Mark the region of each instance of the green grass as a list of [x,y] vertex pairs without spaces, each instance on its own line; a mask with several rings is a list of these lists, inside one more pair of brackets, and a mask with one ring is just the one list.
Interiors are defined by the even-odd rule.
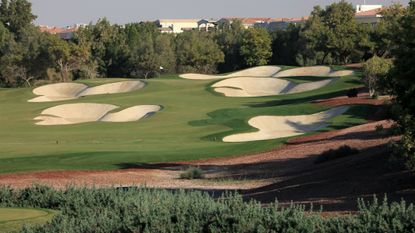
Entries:
[[[0,89],[0,173],[8,173],[32,171],[94,169],[119,169],[135,167],[145,163],[190,160],[246,154],[269,150],[281,145],[286,139],[241,143],[223,143],[221,140],[223,136],[239,132],[256,131],[246,123],[251,117],[259,115],[287,115],[310,114],[324,110],[328,108],[308,103],[313,100],[341,95],[349,88],[361,86],[360,78],[356,76],[343,77],[326,87],[306,93],[267,97],[251,98],[228,98],[213,92],[210,86],[213,81],[194,81],[181,79],[175,76],[164,76],[159,78],[146,81],[147,85],[145,89],[130,93],[110,95],[90,96],[76,100],[47,103],[27,103],[28,99],[35,97],[30,88],[10,89]],[[32,119],[44,109],[62,104],[80,102],[113,104],[125,108],[135,105],[154,104],[163,105],[163,110],[151,117],[137,122],[127,123],[90,123],[62,126],[36,126]],[[356,106],[345,114],[332,120],[330,127],[324,130],[341,128],[365,122],[364,117],[374,109]],[[81,81],[91,85],[120,81],[120,79],[97,79]],[[314,81],[310,77],[306,81]]]
[[12,208],[0,208],[0,233],[6,233],[11,232],[18,231],[25,225],[31,226],[36,225],[41,225],[46,223],[51,220],[56,213],[56,211],[45,210],[41,209],[34,209]]

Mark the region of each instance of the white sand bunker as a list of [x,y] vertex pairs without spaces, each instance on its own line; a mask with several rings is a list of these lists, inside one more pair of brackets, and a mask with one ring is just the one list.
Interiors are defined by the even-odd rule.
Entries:
[[161,110],[161,107],[157,105],[146,105],[136,106],[114,113],[109,113],[114,110],[120,107],[114,105],[104,104],[83,103],[81,104],[71,104],[61,105],[44,110],[41,115],[33,119],[38,121],[36,125],[63,125],[76,124],[90,122],[130,122],[137,121]]
[[40,87],[33,90],[33,93],[40,96],[33,99],[29,100],[29,102],[50,102],[55,101],[70,100],[79,98],[84,96],[104,94],[109,94],[124,93],[133,91],[141,89],[145,87],[145,83],[141,81],[126,81],[120,82],[106,84],[94,87],[88,87],[87,85],[75,83],[65,83],[53,84]]
[[259,130],[258,132],[237,134],[225,137],[222,141],[226,142],[242,142],[266,140],[289,137],[301,135],[310,132],[319,130],[327,127],[326,121],[344,113],[350,108],[346,106],[331,108],[330,110],[310,115],[290,116],[260,116],[250,119],[248,123]]
[[258,66],[260,67],[255,67],[239,71],[226,75],[209,75],[192,73],[184,74],[180,75],[180,77],[185,79],[200,80],[206,80],[223,79],[237,77],[245,76],[254,77],[271,77],[277,74],[281,69],[280,67],[276,66]]
[[280,72],[273,76],[274,77],[286,77],[311,76],[332,77],[336,77],[352,75],[354,72],[350,70],[332,71],[330,67],[326,66],[313,66],[311,67],[304,67],[291,69],[283,71]]
[[213,85],[215,91],[223,94],[228,97],[257,97],[270,96],[284,94],[291,94],[315,90],[323,87],[329,84],[335,80],[333,79],[329,79],[315,82],[311,82],[300,84],[296,84],[290,81],[285,80],[277,78],[260,78],[240,77],[238,78],[232,78],[221,81]]

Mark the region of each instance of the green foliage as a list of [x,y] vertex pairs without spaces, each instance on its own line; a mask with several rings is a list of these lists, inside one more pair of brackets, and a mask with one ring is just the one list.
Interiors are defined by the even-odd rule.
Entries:
[[267,65],[272,55],[271,44],[271,39],[269,33],[265,29],[261,28],[248,28],[243,35],[241,44],[240,53],[245,64],[245,66],[250,67],[256,66]]
[[388,7],[383,8],[381,13],[382,17],[376,25],[371,33],[371,39],[374,43],[375,46],[374,51],[375,55],[383,57],[389,57],[393,54],[390,53],[396,48],[395,40],[396,34],[394,33],[400,26],[400,21],[406,13],[406,8],[399,3],[395,3]]
[[324,218],[320,216],[318,212],[306,212],[304,207],[293,205],[283,208],[276,203],[271,204],[264,207],[256,201],[244,202],[241,196],[234,194],[227,194],[216,200],[204,193],[198,192],[152,190],[141,188],[107,189],[69,188],[62,190],[53,190],[37,186],[21,190],[12,190],[6,187],[0,188],[0,193],[13,193],[13,198],[4,197],[0,196],[0,205],[11,207],[24,207],[47,208],[59,210],[59,214],[48,224],[41,226],[27,226],[20,232],[166,232],[321,232],[410,232],[415,226],[415,210],[413,205],[409,205],[404,202],[388,204],[386,199],[381,203],[376,200],[372,203],[359,202],[360,211],[354,215],[340,217]]
[[324,152],[317,157],[315,161],[316,164],[322,163],[333,160],[360,153],[358,152],[360,151],[347,145],[343,145],[337,149],[331,149]]
[[176,44],[177,66],[177,70],[179,73],[188,72],[215,73],[217,69],[217,64],[224,62],[224,55],[220,49],[220,47],[215,42],[211,34],[207,32],[192,31],[188,31],[177,35],[175,40]]
[[216,43],[220,46],[221,50],[224,54],[224,62],[218,65],[218,70],[223,73],[224,72],[229,72],[242,69],[246,66],[243,64],[243,60],[240,52],[244,29],[241,22],[237,20],[230,23],[226,21],[222,24],[218,25],[218,29],[215,35],[215,39]]
[[345,64],[349,62],[349,58],[356,46],[358,38],[358,31],[357,24],[355,20],[355,11],[352,5],[344,1],[340,1],[339,3],[334,3],[328,6],[324,10],[319,7],[315,7],[301,34],[302,39],[306,45],[301,54],[303,63],[308,59],[312,59],[320,53],[321,60],[315,61],[319,64],[326,64],[327,60],[331,55],[335,61],[340,64]]
[[188,180],[196,179],[200,179],[204,178],[204,176],[203,172],[200,168],[194,167],[190,167],[188,168],[180,174],[180,178],[183,179],[190,179]]
[[415,45],[414,47],[415,36],[414,32],[415,28],[415,2],[411,1],[405,14],[399,21],[399,27],[394,30],[396,34],[392,43],[397,47],[391,51],[395,59],[394,61],[395,69],[391,71],[390,76],[394,78],[388,79],[389,93],[395,96],[395,117],[398,123],[399,128],[403,135],[401,141],[397,145],[394,151],[397,156],[405,159],[409,168],[415,169],[415,93],[415,65]]
[[159,74],[161,66],[165,72],[175,72],[175,56],[172,36],[167,34],[162,35],[153,23],[144,23],[136,24],[127,24],[125,30],[128,47],[127,64],[125,64],[128,68],[128,72],[127,76],[136,77],[142,77],[146,78],[152,75]]
[[370,95],[371,97],[375,95],[377,90],[380,91],[384,88],[383,83],[388,82],[384,79],[386,79],[388,74],[392,68],[393,63],[391,59],[387,59],[381,58],[375,55],[375,56],[370,59],[363,64],[363,68],[364,76],[363,82],[365,83],[369,90]]
[[31,25],[31,24],[36,18],[31,11],[31,3],[25,0],[2,0],[0,6],[0,21],[10,32],[15,33],[20,33],[20,31],[26,27]]
[[279,30],[275,31],[272,35],[273,40],[272,45],[272,54],[271,63],[277,65],[281,65],[281,64],[293,66],[298,64],[296,59],[296,55],[300,52],[301,45],[300,40],[300,35],[301,27],[293,24],[290,24],[287,28],[283,30]]

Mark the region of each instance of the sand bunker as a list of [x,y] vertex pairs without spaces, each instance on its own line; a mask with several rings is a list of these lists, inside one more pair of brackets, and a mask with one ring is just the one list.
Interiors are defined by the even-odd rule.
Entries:
[[280,67],[274,66],[258,66],[260,67],[255,67],[239,71],[226,75],[209,75],[192,73],[184,74],[180,75],[180,77],[185,79],[200,80],[206,80],[223,79],[237,77],[245,76],[252,77],[271,77],[277,74],[281,69]]
[[273,76],[274,77],[287,77],[310,76],[331,77],[336,77],[352,75],[354,71],[346,70],[345,70],[333,72],[330,67],[326,66],[314,66],[310,67],[304,67],[291,69],[283,71],[280,72]]
[[319,130],[327,127],[326,121],[344,113],[350,108],[346,106],[331,108],[330,110],[310,115],[290,116],[260,116],[250,119],[248,123],[253,127],[258,129],[258,132],[237,134],[225,137],[222,141],[226,142],[242,142],[266,140],[289,137],[301,135],[310,132]]
[[333,79],[329,79],[315,82],[311,82],[300,84],[296,84],[290,81],[285,80],[277,78],[260,78],[240,77],[238,78],[232,78],[221,81],[213,85],[215,91],[223,94],[228,97],[257,97],[270,96],[284,94],[291,94],[315,90],[323,87],[329,84],[335,80]]
[[106,94],[124,93],[133,91],[138,90],[144,88],[145,83],[141,81],[126,81],[122,82],[119,82],[92,87],[88,87],[87,85],[74,83],[65,83],[53,84],[40,87],[33,90],[33,93],[40,96],[33,99],[29,100],[29,102],[47,102],[69,100],[76,99],[84,96]]
[[128,122],[137,121],[156,112],[160,111],[161,107],[157,105],[144,105],[131,107],[116,113],[111,113],[109,112],[120,107],[114,105],[104,104],[83,103],[81,104],[71,104],[61,105],[44,110],[41,115],[33,119],[38,121],[36,125],[63,125],[76,124],[90,122],[96,122],[100,121],[105,122]]

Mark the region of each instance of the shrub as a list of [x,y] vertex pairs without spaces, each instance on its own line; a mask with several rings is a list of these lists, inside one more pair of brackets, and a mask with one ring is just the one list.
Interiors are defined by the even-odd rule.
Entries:
[[350,98],[358,97],[358,93],[359,93],[358,89],[354,88],[353,89],[349,89],[347,92],[347,96]]
[[203,172],[200,168],[192,167],[187,168],[184,172],[180,174],[180,178],[183,179],[190,179],[188,180],[195,179],[200,179],[204,178]]
[[42,226],[26,226],[21,232],[27,233],[72,232],[205,232],[239,232],[243,233],[254,232],[308,232],[312,233],[337,232],[393,232],[397,233],[412,232],[415,227],[415,211],[414,207],[403,202],[389,204],[385,199],[382,203],[376,200],[371,203],[359,202],[360,211],[353,215],[329,218],[324,218],[317,212],[306,212],[304,206],[293,205],[283,208],[277,203],[270,204],[265,206],[256,201],[245,202],[239,194],[227,194],[218,199],[211,198],[208,194],[196,191],[171,191],[140,188],[104,189],[90,188],[69,188],[62,190],[58,190],[37,186],[23,190],[12,190],[7,187],[0,187],[0,206],[9,207],[32,207],[59,210],[59,214],[54,217],[52,221]]
[[359,153],[359,150],[358,150],[347,145],[343,145],[337,149],[331,149],[324,152],[316,158],[315,162],[316,164],[323,163],[328,161],[337,159],[342,158],[347,156],[352,155]]

